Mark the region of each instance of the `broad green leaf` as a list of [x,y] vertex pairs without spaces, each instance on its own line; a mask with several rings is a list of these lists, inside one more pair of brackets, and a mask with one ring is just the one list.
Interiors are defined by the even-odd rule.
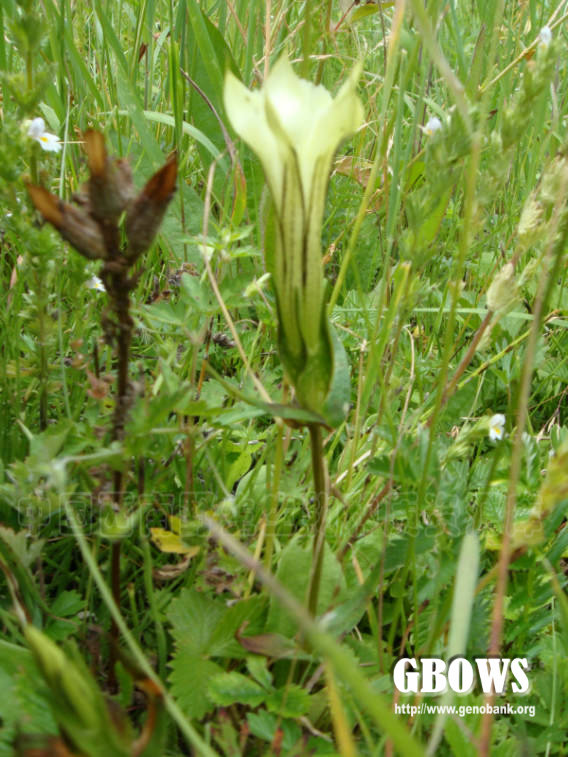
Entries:
[[193,589],[185,589],[171,602],[168,612],[168,618],[173,627],[173,635],[177,643],[185,649],[197,655],[201,654],[205,655],[209,654],[210,644],[213,633],[226,611],[226,607],[220,601],[215,601],[206,595]]
[[266,699],[267,693],[263,687],[246,676],[236,672],[216,674],[210,681],[207,690],[207,695],[215,705],[225,707],[238,703],[247,705],[251,707],[257,707]]
[[183,299],[184,303],[203,314],[204,315],[212,315],[219,311],[219,305],[212,293],[209,285],[204,283],[200,278],[184,273],[181,277],[181,287],[180,294]]
[[226,657],[237,656],[244,657],[246,654],[234,636],[246,620],[250,621],[246,633],[254,633],[256,624],[265,603],[264,598],[258,597],[238,601],[228,608],[222,599],[214,599],[194,589],[184,589],[169,607],[168,617],[173,627],[173,635],[178,645],[196,654],[211,657]]
[[41,553],[45,541],[41,539],[32,539],[28,530],[22,530],[16,533],[10,528],[0,526],[0,540],[5,543],[20,562],[26,569],[30,569]]
[[[283,550],[280,557],[276,574],[280,582],[301,602],[305,601],[309,580],[312,558],[312,550],[311,545],[301,545],[298,535],[292,539]],[[341,567],[334,554],[326,543],[325,548],[321,583],[318,601],[318,614],[327,610],[332,602],[336,603],[340,601],[342,592],[345,588],[345,581]],[[275,599],[271,599],[267,624],[267,631],[274,631],[289,637],[293,636],[297,630],[297,624]]]
[[326,425],[325,419],[321,416],[308,410],[290,405],[285,405],[277,403],[267,403],[257,398],[243,393],[220,375],[210,365],[206,365],[206,369],[231,395],[238,399],[264,411],[267,414],[287,420],[299,425],[306,425],[310,423],[317,423]]
[[[187,7],[190,25],[186,46],[187,54],[187,73],[206,96],[220,118],[226,123],[222,98],[224,73],[227,66],[237,74],[238,70],[226,41],[223,36],[207,16],[196,0],[189,0]],[[207,136],[222,153],[226,148],[224,136],[218,119],[202,95],[189,84],[187,105],[192,120],[196,127]],[[218,196],[224,191],[226,172],[231,169],[229,160],[225,157],[217,166],[214,179],[215,192]],[[205,150],[198,141],[198,149],[204,168],[208,169],[211,163],[210,150]]]

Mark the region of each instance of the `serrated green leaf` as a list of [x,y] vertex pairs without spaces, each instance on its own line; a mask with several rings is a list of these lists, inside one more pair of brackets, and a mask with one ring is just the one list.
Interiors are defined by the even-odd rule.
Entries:
[[173,636],[179,644],[196,655],[209,653],[210,642],[215,628],[227,610],[220,602],[216,602],[204,594],[193,589],[184,589],[177,598],[171,602],[168,612],[168,618],[173,627]]
[[326,421],[322,416],[308,410],[291,405],[285,405],[277,403],[267,403],[252,396],[246,395],[220,376],[210,365],[206,365],[206,369],[227,391],[230,395],[261,410],[267,414],[297,423],[299,425],[305,425],[313,423],[326,425]]
[[184,589],[177,599],[173,600],[168,611],[168,617],[173,627],[173,635],[177,643],[197,655],[212,657],[244,657],[246,653],[236,639],[235,635],[244,622],[248,621],[247,632],[254,632],[255,624],[263,610],[266,600],[260,596],[240,601],[228,608],[221,599],[213,599],[193,589]]
[[84,600],[78,592],[74,590],[69,591],[63,591],[57,595],[50,608],[53,614],[62,617],[70,617],[76,614],[82,610],[84,606]]
[[252,734],[265,741],[270,742],[274,740],[276,734],[276,730],[279,726],[283,730],[282,749],[284,754],[291,754],[294,747],[301,737],[302,733],[301,729],[297,724],[292,721],[282,721],[276,714],[262,710],[256,713],[249,713],[247,716],[248,725]]
[[189,648],[179,647],[171,662],[172,671],[169,677],[171,685],[171,692],[186,715],[190,718],[200,719],[214,708],[214,704],[203,695],[211,678],[223,672],[222,668],[211,660],[205,659],[197,655]]
[[185,304],[190,306],[205,315],[212,315],[219,311],[219,306],[216,300],[211,294],[210,288],[203,283],[200,279],[185,272],[181,277],[181,284],[180,293]]

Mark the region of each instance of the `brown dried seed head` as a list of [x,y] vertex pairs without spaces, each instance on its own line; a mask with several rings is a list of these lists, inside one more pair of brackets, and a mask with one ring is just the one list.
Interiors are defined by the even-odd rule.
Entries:
[[122,196],[127,199],[126,200],[125,208],[130,201],[134,199],[136,192],[133,182],[131,166],[126,159],[117,159],[114,164],[116,171],[116,181]]
[[133,185],[130,167],[126,160],[115,160],[108,157],[103,136],[99,131],[89,130],[84,135],[84,139],[90,173],[90,179],[88,183],[88,189],[90,204],[90,211],[95,219],[105,222],[115,222],[134,197],[135,191]]
[[27,189],[34,204],[45,220],[53,225],[64,239],[74,246],[77,251],[85,257],[92,260],[106,258],[106,250],[101,230],[95,220],[82,210],[63,202],[44,188],[27,183]]
[[91,176],[100,177],[105,172],[107,161],[107,155],[105,146],[104,137],[101,133],[92,129],[88,129],[84,134],[85,148],[87,155],[89,169]]
[[58,231],[61,227],[63,217],[59,206],[60,200],[42,187],[27,183],[26,187],[34,205],[44,218],[47,221],[52,224]]
[[89,259],[106,259],[107,253],[103,235],[100,227],[96,221],[79,209],[71,205],[64,204],[63,227],[59,230],[63,237],[75,247],[75,249]]
[[168,160],[148,181],[143,190],[143,194],[147,196],[156,204],[169,202],[175,190],[175,186],[177,178],[177,157],[174,153]]
[[129,245],[126,253],[128,260],[133,261],[143,252],[149,248],[159,228],[166,210],[175,190],[177,175],[177,158],[175,153],[150,179],[128,210],[126,221],[126,231]]

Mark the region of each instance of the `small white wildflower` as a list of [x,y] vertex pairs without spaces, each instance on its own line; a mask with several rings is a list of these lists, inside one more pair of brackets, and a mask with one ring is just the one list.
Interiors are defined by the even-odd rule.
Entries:
[[86,281],[85,285],[88,289],[92,289],[103,292],[106,291],[104,285],[102,281],[99,277],[94,275],[90,279]]
[[50,152],[59,152],[61,149],[61,145],[57,136],[45,131],[45,122],[43,118],[37,117],[30,122],[28,130],[28,136],[36,140],[41,146],[43,150]]
[[548,47],[552,40],[552,34],[551,30],[548,26],[544,26],[539,32],[539,36],[540,44],[544,47]]
[[489,439],[494,442],[499,441],[503,439],[505,434],[504,429],[506,420],[505,415],[501,414],[496,414],[491,417],[489,424]]
[[431,117],[423,128],[424,133],[431,138],[434,134],[442,128],[442,124],[439,118],[435,116]]

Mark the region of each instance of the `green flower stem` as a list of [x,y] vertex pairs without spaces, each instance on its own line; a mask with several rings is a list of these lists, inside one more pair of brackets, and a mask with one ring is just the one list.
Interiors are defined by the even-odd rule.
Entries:
[[312,565],[308,593],[308,610],[311,616],[316,617],[323,562],[325,539],[325,530],[327,510],[327,496],[326,479],[321,432],[321,426],[317,424],[310,424],[309,427],[312,458],[312,466],[314,482],[316,515],[313,545]]

